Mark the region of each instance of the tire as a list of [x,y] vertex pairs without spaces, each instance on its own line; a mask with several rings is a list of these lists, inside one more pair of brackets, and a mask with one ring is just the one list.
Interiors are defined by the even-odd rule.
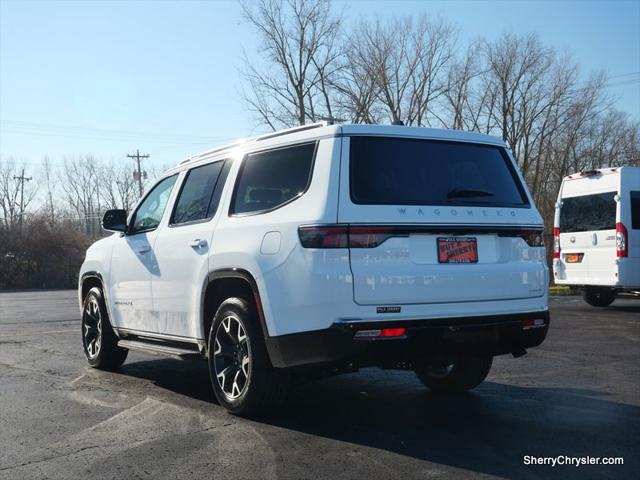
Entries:
[[592,306],[597,307],[605,307],[610,305],[615,299],[616,295],[615,291],[609,289],[601,288],[585,288],[582,293],[584,301]]
[[483,382],[486,378],[492,366],[493,357],[489,356],[471,356],[458,358],[455,362],[447,365],[422,364],[415,367],[415,373],[422,383],[431,390],[435,392],[448,392],[450,393],[467,391],[474,388]]
[[102,292],[99,288],[94,287],[87,294],[83,303],[82,318],[82,340],[84,353],[90,366],[94,368],[109,370],[116,369],[122,365],[128,355],[128,350],[117,346],[117,338],[111,327]]
[[287,395],[290,383],[290,376],[287,370],[274,368],[271,364],[266,348],[256,309],[253,303],[241,298],[229,298],[221,304],[214,317],[211,327],[208,343],[208,361],[212,387],[219,404],[233,414],[246,416],[273,410],[282,405]]

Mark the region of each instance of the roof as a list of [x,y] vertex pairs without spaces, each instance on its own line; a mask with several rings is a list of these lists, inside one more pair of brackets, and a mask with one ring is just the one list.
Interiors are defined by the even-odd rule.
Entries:
[[320,122],[291,128],[265,134],[251,138],[237,140],[231,143],[196,154],[180,162],[178,166],[193,162],[233,149],[260,143],[260,146],[270,147],[290,143],[295,143],[325,137],[343,135],[348,136],[361,135],[401,137],[479,143],[505,146],[505,142],[501,138],[475,132],[392,125],[346,124],[332,124],[325,122]]

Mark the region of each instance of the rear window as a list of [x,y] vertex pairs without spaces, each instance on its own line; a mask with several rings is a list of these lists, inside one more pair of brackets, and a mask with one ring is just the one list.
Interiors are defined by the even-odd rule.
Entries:
[[614,199],[616,192],[608,192],[604,193],[567,198],[563,198],[560,213],[560,231],[564,233],[573,232],[594,231],[615,229],[616,219],[616,203]]
[[511,162],[503,148],[485,145],[439,141],[373,137],[351,137],[350,156],[350,180],[352,201],[357,204],[466,205],[501,207],[528,207],[529,203]]
[[300,196],[307,190],[311,177],[316,143],[311,143],[251,154],[246,157],[239,173],[231,213],[240,214],[256,213],[272,210],[292,201]]

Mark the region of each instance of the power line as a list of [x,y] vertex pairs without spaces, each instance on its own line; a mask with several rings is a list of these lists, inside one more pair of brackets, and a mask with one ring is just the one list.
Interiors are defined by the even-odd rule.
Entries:
[[211,140],[212,136],[154,132],[143,132],[119,130],[107,129],[79,126],[70,126],[42,123],[8,120],[2,120],[0,123],[3,127],[27,131],[50,133],[64,135],[84,135],[93,137],[98,136],[105,136],[111,138],[131,138],[140,139],[144,138],[177,141],[184,141]]
[[609,75],[608,79],[612,79],[629,76],[632,76],[640,74],[640,71],[633,71],[635,72],[630,72],[616,75],[610,76]]

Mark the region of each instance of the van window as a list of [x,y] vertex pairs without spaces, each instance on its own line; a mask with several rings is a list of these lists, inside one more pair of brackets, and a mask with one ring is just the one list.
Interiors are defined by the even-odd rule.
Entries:
[[214,190],[225,161],[219,161],[217,162],[194,168],[189,171],[177,199],[171,223],[173,225],[197,221],[212,217],[215,211],[211,212],[209,208]]
[[242,214],[272,210],[289,202],[302,195],[307,189],[310,182],[316,144],[310,143],[247,155],[245,159],[238,177],[231,213],[236,214]]
[[640,191],[630,191],[631,201],[631,205],[632,229],[640,229]]
[[563,198],[560,213],[560,231],[564,233],[574,232],[608,230],[615,229],[616,219],[616,209],[617,205],[614,198],[617,192],[608,192],[606,193],[580,196],[576,197]]
[[529,207],[527,197],[508,156],[503,148],[479,144],[398,138],[368,137],[350,137],[350,184],[352,201],[357,204],[424,205],[470,205],[500,207]]

